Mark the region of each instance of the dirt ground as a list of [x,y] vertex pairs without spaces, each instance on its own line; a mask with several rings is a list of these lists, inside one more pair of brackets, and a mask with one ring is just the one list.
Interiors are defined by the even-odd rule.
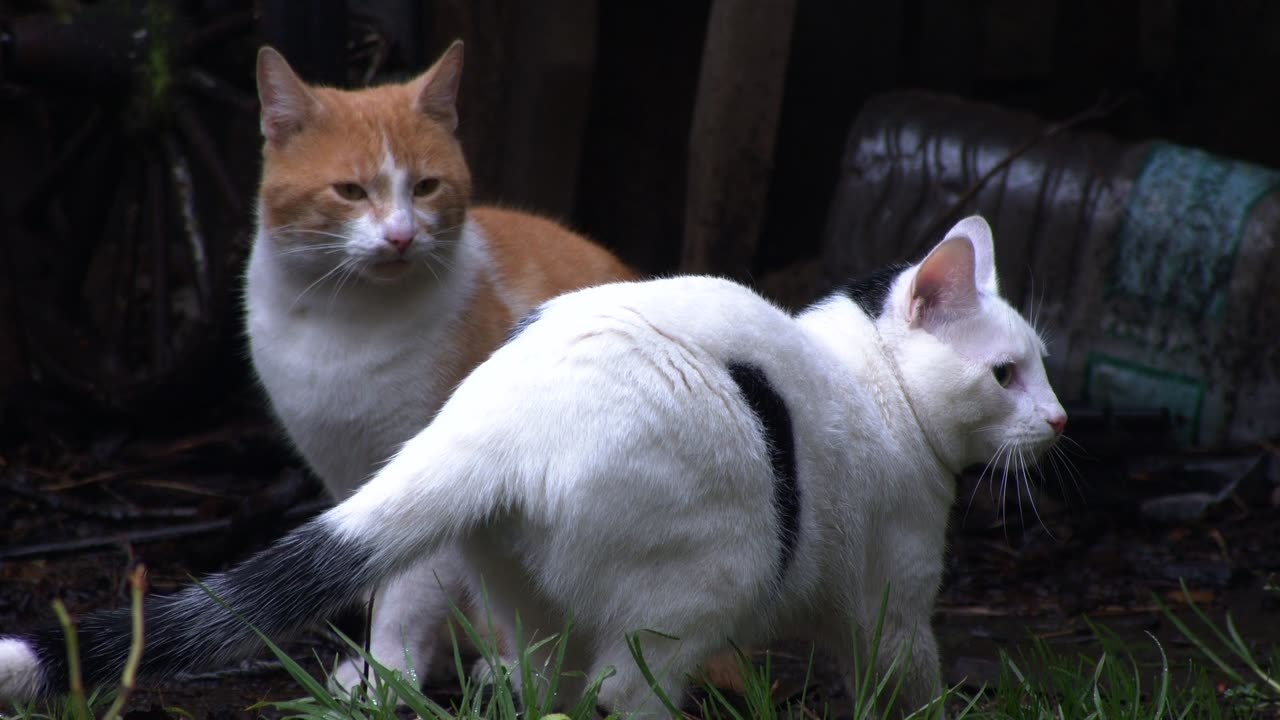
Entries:
[[[1152,597],[1182,603],[1179,579],[1184,579],[1195,600],[1219,617],[1229,609],[1246,637],[1264,649],[1280,642],[1278,595],[1263,588],[1280,567],[1280,515],[1275,496],[1280,457],[1274,448],[1256,447],[1225,457],[1172,450],[1115,418],[1086,417],[1071,434],[1079,445],[1070,453],[1077,472],[1065,480],[1050,472],[1032,501],[1009,486],[1001,503],[1000,482],[963,477],[953,521],[947,575],[936,617],[947,681],[973,688],[996,679],[998,651],[1018,652],[1037,636],[1061,653],[1096,653],[1096,641],[1085,619],[1107,626],[1144,658],[1155,657],[1153,633],[1179,668],[1191,649],[1162,617]],[[244,391],[192,417],[155,426],[126,428],[109,422],[86,421],[77,431],[29,430],[0,454],[0,632],[18,631],[53,621],[48,602],[61,596],[73,613],[127,602],[126,574],[133,563],[147,564],[151,589],[164,593],[247,554],[326,506],[323,495],[285,446],[254,393]],[[131,701],[130,720],[166,716],[177,707],[196,717],[259,717],[254,702],[299,696],[301,690],[267,661],[144,687]],[[799,691],[809,662],[805,648],[780,642],[773,657],[780,698]],[[841,707],[843,696],[825,664],[818,666],[816,699]],[[290,646],[296,655],[332,653],[335,647],[315,638]],[[431,687],[436,699],[447,704],[457,690],[447,681]]]

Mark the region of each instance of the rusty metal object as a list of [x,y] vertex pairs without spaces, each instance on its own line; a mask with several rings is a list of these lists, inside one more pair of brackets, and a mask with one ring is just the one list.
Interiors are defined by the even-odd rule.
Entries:
[[[1061,398],[1102,410],[1132,407],[1163,408],[1171,414],[1174,434],[1183,446],[1239,447],[1280,435],[1280,345],[1273,340],[1280,317],[1280,297],[1269,280],[1280,266],[1280,171],[1156,140],[1128,144],[1096,133],[1072,131],[1024,113],[932,93],[896,92],[870,99],[852,127],[824,241],[823,267],[835,279],[868,271],[890,261],[920,257],[961,214],[982,213],[994,227],[1003,296],[1030,314],[1050,338],[1046,367]],[[1076,116],[1086,118],[1106,109],[1105,102]]]

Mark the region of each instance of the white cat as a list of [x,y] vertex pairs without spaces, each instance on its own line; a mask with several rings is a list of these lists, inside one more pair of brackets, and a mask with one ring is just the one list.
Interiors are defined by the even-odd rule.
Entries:
[[[1012,450],[1037,456],[1052,446],[1067,421],[1042,369],[1043,344],[1031,327],[998,296],[990,229],[977,217],[961,221],[920,264],[872,277],[792,317],[740,285],[701,276],[601,286],[552,299],[458,388],[434,421],[350,499],[252,559],[209,581],[211,589],[271,636],[331,612],[443,544],[456,541],[483,579],[497,617],[509,625],[517,613],[527,633],[557,633],[572,618],[566,666],[593,676],[607,665],[617,669],[599,697],[605,710],[665,713],[629,654],[625,635],[640,630],[645,657],[668,695],[681,698],[689,673],[730,640],[757,643],[779,631],[810,636],[852,672],[852,628],[872,628],[886,587],[890,588],[880,669],[910,644],[901,708],[923,706],[940,691],[939,663],[930,618],[943,566],[944,533],[957,472]],[[252,633],[199,589],[149,600],[144,672],[158,673],[244,652],[255,645]],[[56,689],[65,683],[63,643],[55,631],[0,640],[0,695],[13,698]],[[105,683],[117,672],[128,645],[127,614],[108,610],[84,617],[80,629],[88,680]],[[583,683],[561,680],[562,704],[573,705]]]

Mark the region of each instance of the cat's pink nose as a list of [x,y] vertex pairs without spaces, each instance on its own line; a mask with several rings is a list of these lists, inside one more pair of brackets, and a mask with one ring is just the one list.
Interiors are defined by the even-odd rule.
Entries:
[[1064,412],[1060,412],[1047,417],[1047,422],[1057,434],[1061,434],[1064,430],[1067,423],[1067,416]]
[[416,233],[412,227],[406,228],[388,228],[384,230],[384,240],[395,248],[398,253],[403,254],[413,241]]

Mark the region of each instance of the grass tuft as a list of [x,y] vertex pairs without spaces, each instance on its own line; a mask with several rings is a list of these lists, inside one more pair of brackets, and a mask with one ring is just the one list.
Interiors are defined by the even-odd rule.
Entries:
[[[932,702],[905,715],[911,720],[1189,720],[1274,720],[1280,717],[1280,648],[1256,649],[1243,637],[1229,613],[1219,624],[1194,602],[1184,583],[1183,591],[1196,625],[1179,617],[1157,597],[1163,615],[1193,646],[1198,656],[1175,670],[1160,640],[1147,633],[1159,659],[1157,667],[1141,666],[1116,635],[1099,626],[1091,626],[1098,643],[1090,654],[1063,655],[1043,640],[1034,640],[1021,654],[1000,653],[1001,674],[995,685],[967,694],[956,687],[947,688]],[[567,713],[554,712],[562,678],[585,678],[564,665],[570,626],[552,636],[527,640],[517,620],[515,642],[520,663],[510,667],[490,638],[455,608],[450,629],[462,695],[448,708],[423,694],[417,672],[410,665],[407,673],[389,669],[370,656],[367,647],[337,634],[367,668],[369,680],[348,691],[336,688],[329,678],[317,678],[253,626],[249,625],[305,694],[301,698],[263,703],[252,707],[303,719],[389,720],[404,716],[396,711],[399,703],[421,720],[597,720],[596,704],[601,686],[611,676],[611,669],[587,680],[584,699]],[[627,636],[632,657],[671,717],[716,720],[822,720],[831,716],[827,707],[815,712],[809,695],[813,656],[800,698],[779,703],[769,654],[758,664],[735,648],[744,689],[739,698],[704,680],[705,696],[692,716],[681,711],[679,703],[665,695],[644,655],[641,638],[653,631],[640,631]],[[20,720],[90,720],[98,707],[108,706],[98,718],[118,720],[134,690],[145,637],[141,602],[146,588],[141,566],[130,575],[133,640],[119,686],[114,692],[86,694],[81,675],[77,634],[72,619],[60,602],[53,603],[67,641],[71,690],[68,697],[45,706],[19,705],[10,717]],[[886,601],[882,606],[869,643],[861,643],[862,628],[853,629],[855,647],[867,647],[866,657],[856,655],[849,717],[858,720],[881,720],[891,716],[910,659],[911,645],[897,649],[889,663],[879,663]],[[482,677],[474,677],[465,669],[457,630],[481,651]],[[179,708],[165,708],[171,715],[191,717]],[[1228,678],[1229,687],[1219,687],[1214,677]],[[883,665],[889,669],[882,677],[874,669]]]

